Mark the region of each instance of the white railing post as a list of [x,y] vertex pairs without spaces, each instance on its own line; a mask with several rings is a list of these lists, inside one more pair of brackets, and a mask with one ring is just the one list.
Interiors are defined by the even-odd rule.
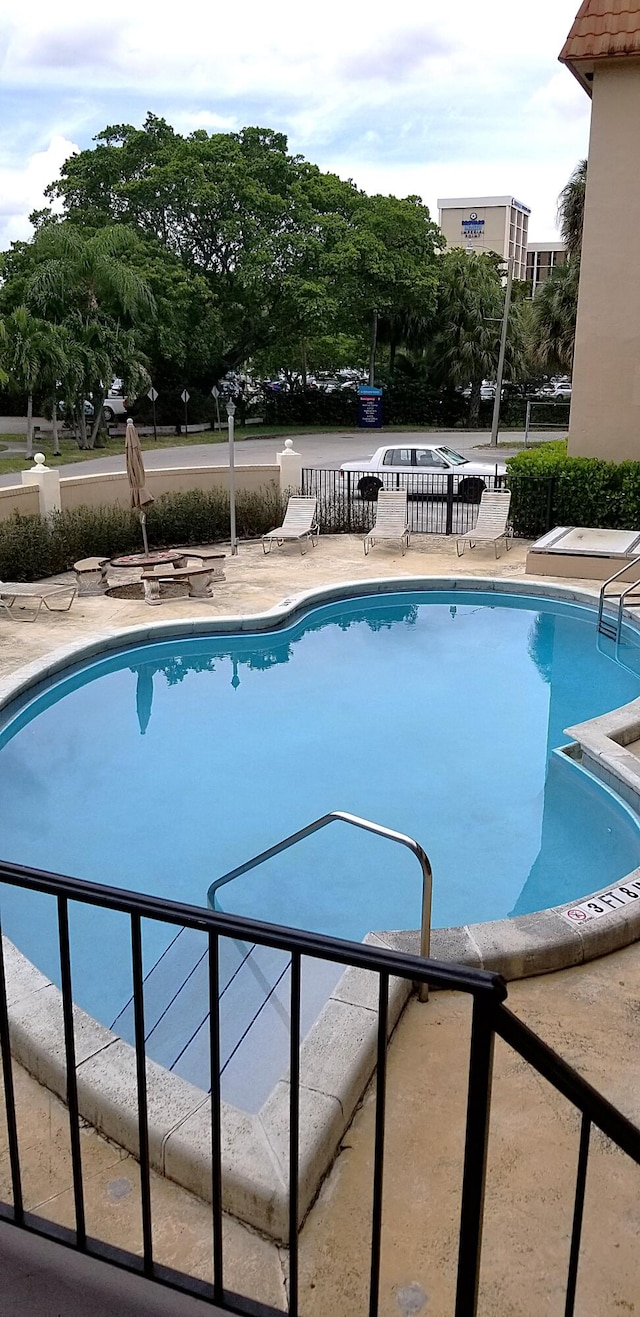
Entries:
[[294,451],[292,440],[287,439],[284,446],[284,450],[276,455],[276,459],[280,468],[280,490],[283,495],[290,493],[296,494],[300,492],[302,487],[302,455]]
[[34,467],[21,473],[22,485],[36,485],[38,489],[40,516],[45,517],[61,510],[60,477],[58,470],[46,468],[45,464],[45,455],[37,452],[34,456]]

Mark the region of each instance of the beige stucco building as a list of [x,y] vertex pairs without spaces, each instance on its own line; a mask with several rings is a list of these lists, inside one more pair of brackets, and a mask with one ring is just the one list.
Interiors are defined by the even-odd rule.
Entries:
[[640,0],[584,0],[560,56],[592,98],[592,110],[574,362],[569,448],[571,455],[601,456],[617,461],[628,459],[640,460],[640,264],[636,226],[640,210]]
[[506,260],[512,255],[514,259],[514,279],[526,279],[529,208],[511,196],[493,197],[438,199],[439,223],[449,248],[461,247],[468,251],[483,252],[495,252]]

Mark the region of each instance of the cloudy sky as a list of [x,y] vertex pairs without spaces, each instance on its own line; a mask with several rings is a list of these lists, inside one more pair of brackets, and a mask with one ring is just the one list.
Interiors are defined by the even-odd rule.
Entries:
[[580,0],[537,0],[535,7],[516,0],[460,0],[455,4],[402,0],[377,6],[360,0],[325,0],[319,7],[303,6],[299,0],[252,0],[228,8],[192,0],[168,7],[153,0],[111,0],[108,7],[89,6],[85,0],[30,1],[0,0],[0,248],[31,231],[26,217],[42,200],[42,188],[57,175],[61,163],[109,123],[141,123],[148,109],[166,118],[180,131],[230,129],[256,124],[288,133],[290,149],[374,192],[421,195],[437,220],[437,197],[513,194],[531,208],[530,238],[554,237],[557,194],[587,149],[590,101],[570,73],[556,62]]

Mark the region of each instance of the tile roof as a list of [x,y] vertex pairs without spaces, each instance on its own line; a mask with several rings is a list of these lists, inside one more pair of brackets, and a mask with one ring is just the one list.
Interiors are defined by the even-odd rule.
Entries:
[[575,20],[559,57],[560,61],[571,65],[576,61],[601,59],[627,55],[640,55],[640,0],[583,0]]

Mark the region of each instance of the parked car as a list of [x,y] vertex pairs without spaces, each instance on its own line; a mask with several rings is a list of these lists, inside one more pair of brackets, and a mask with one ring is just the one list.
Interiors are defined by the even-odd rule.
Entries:
[[[94,412],[94,408],[92,402],[86,398],[84,401],[84,414],[86,418],[93,418]],[[58,411],[64,421],[65,410],[66,410],[64,401],[60,400],[58,403]]]
[[118,417],[125,417],[127,414],[127,399],[122,394],[116,393],[109,393],[106,397],[103,406],[103,418],[107,424],[111,423]]
[[[496,384],[489,381],[483,381],[480,388],[480,397],[481,401],[489,401],[495,399],[496,391]],[[472,390],[470,384],[462,390],[462,396],[470,399]]]
[[570,381],[566,379],[554,379],[541,386],[538,392],[538,397],[542,399],[553,400],[570,400],[572,395],[572,386]]
[[[355,488],[362,498],[376,500],[381,488],[406,488],[410,496],[419,497],[425,491],[422,477],[454,474],[459,477],[456,493],[462,501],[475,502],[479,500],[489,478],[495,475],[497,487],[503,483],[506,475],[506,466],[501,463],[491,465],[468,461],[464,456],[443,445],[413,445],[409,446],[383,445],[370,457],[343,463],[340,468],[341,478],[349,472],[361,473]],[[396,477],[391,481],[385,477]]]

